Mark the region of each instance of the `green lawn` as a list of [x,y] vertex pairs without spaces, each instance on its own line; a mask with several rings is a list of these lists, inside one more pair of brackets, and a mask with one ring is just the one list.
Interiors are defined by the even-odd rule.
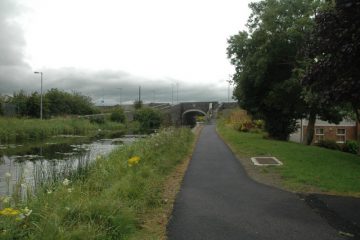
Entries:
[[360,196],[360,156],[333,150],[326,149],[314,146],[308,146],[296,143],[264,139],[263,134],[239,132],[231,128],[224,125],[222,121],[218,121],[218,131],[223,138],[228,142],[236,153],[241,157],[262,156],[275,156],[284,163],[284,166],[267,168],[268,170],[279,174],[285,187],[291,190],[300,191],[306,191],[315,187],[321,191],[340,194]]

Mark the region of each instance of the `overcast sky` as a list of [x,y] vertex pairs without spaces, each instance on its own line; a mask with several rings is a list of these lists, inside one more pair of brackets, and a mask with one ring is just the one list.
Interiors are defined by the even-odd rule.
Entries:
[[143,101],[171,102],[173,89],[175,101],[205,101],[210,100],[227,101],[227,80],[234,71],[226,56],[227,39],[244,28],[250,12],[248,6],[249,0],[109,0],[0,0],[0,94],[10,94],[21,89],[28,91],[40,91],[40,76],[32,73],[41,70],[44,74],[44,89],[57,88],[67,91],[77,91],[90,96],[98,103],[103,99],[106,105],[118,103],[121,99],[123,103],[136,99],[141,84]]

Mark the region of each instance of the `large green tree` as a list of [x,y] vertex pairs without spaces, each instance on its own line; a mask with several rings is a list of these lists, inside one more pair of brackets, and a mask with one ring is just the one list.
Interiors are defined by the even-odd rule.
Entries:
[[316,26],[311,36],[311,40],[307,47],[309,58],[313,60],[304,77],[303,82],[308,91],[321,96],[321,102],[325,104],[335,105],[340,104],[350,104],[356,114],[358,123],[360,120],[360,26],[360,2],[357,0],[342,0],[337,2],[336,6],[321,12],[315,17]]
[[305,111],[306,104],[301,97],[302,87],[294,72],[300,60],[299,53],[314,25],[313,18],[321,2],[314,0],[264,0],[249,4],[252,13],[248,21],[249,30],[240,32],[229,38],[227,52],[231,62],[235,67],[236,72],[233,78],[236,85],[234,94],[240,105],[252,114],[265,120],[265,127],[271,137],[277,139],[284,140],[288,139],[289,134],[296,129],[296,119],[302,116]]
[[332,8],[317,15],[316,19],[316,27],[313,33],[311,41],[308,46],[309,56],[314,59],[313,63],[307,71],[303,82],[311,90],[316,93],[322,93],[323,101],[331,103],[344,102],[350,102],[359,116],[360,102],[360,8],[360,3],[356,0],[349,0],[347,1],[340,1],[345,3],[339,4],[334,8]]

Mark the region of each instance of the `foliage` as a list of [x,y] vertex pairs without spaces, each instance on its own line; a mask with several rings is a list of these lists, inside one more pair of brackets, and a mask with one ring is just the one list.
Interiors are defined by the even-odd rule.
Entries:
[[252,117],[247,114],[247,112],[241,109],[235,109],[230,112],[226,118],[228,123],[232,126],[232,128],[238,131],[247,132],[257,132],[262,130],[265,123],[261,120],[252,120]]
[[100,128],[101,135],[105,136],[113,134],[122,135],[125,133],[125,126],[122,124],[106,121],[100,124],[81,118],[55,118],[46,120],[34,119],[3,118],[0,118],[0,141],[3,145],[5,143],[20,142],[32,140],[41,140],[52,136],[61,135],[93,135],[95,131],[98,132]]
[[196,117],[195,115],[196,122],[204,122],[205,120],[205,116],[201,115],[197,115]]
[[97,115],[93,115],[89,117],[89,119],[91,123],[104,124],[105,122],[105,116],[101,114]]
[[110,116],[111,121],[122,123],[124,123],[126,118],[124,111],[124,110],[120,107],[116,109]]
[[357,154],[359,147],[359,143],[355,141],[346,141],[342,148],[343,151],[346,152],[354,154]]
[[134,101],[134,108],[137,110],[142,108],[143,106],[143,102],[141,100],[138,100]]
[[252,13],[248,21],[249,32],[243,31],[238,34],[233,36],[228,41],[228,45],[227,52],[231,62],[235,67],[236,72],[233,78],[236,85],[234,95],[242,107],[256,117],[259,117],[265,120],[265,128],[269,133],[270,137],[277,139],[286,140],[290,133],[294,131],[296,127],[296,123],[295,119],[301,117],[304,110],[304,103],[301,98],[301,94],[302,88],[294,73],[294,68],[299,60],[298,53],[305,41],[307,35],[312,28],[313,22],[312,17],[319,4],[319,1],[307,0],[264,0],[259,2],[251,3],[250,6]]
[[161,118],[161,113],[157,110],[150,108],[140,108],[135,111],[134,116],[134,121],[138,121],[140,124],[140,132],[143,133],[150,133],[159,128],[161,124],[162,116]]
[[330,149],[335,150],[341,150],[341,147],[335,142],[337,141],[331,140],[322,140],[317,143],[316,142],[316,146],[317,146]]
[[236,131],[231,128],[226,126],[223,121],[219,120],[217,124],[217,128],[220,134],[230,145],[233,151],[241,157],[264,156],[273,156],[282,161],[284,165],[274,168],[267,168],[270,174],[278,175],[281,182],[281,186],[293,191],[299,192],[314,191],[322,191],[349,195],[360,196],[360,156],[350,154],[338,151],[295,143],[264,139],[262,134],[258,134],[241,132]]
[[357,120],[360,121],[360,83],[359,85],[360,72],[359,68],[360,62],[360,3],[356,0],[351,0],[347,1],[337,1],[336,7],[329,7],[316,15],[315,19],[316,25],[307,44],[306,50],[309,61],[309,65],[303,77],[303,84],[311,95],[316,96],[315,101],[315,106],[337,106],[345,103],[350,103],[358,116]]
[[[49,89],[43,96],[43,116],[46,117],[66,115],[74,114],[79,115],[89,114],[93,114],[97,112],[94,105],[91,101],[90,97],[85,96],[77,92],[69,93],[55,89]],[[18,116],[40,117],[40,100],[41,96],[38,92],[34,92],[29,95],[24,91],[20,90],[19,92],[15,92],[10,102],[16,105],[16,109]]]
[[[146,231],[141,225],[145,214],[152,210],[163,211],[163,186],[166,178],[177,164],[181,162],[189,152],[194,138],[190,131],[186,129],[167,129],[144,140],[137,141],[132,145],[119,148],[112,153],[107,159],[99,158],[90,169],[85,178],[65,180],[49,188],[45,188],[38,192],[37,196],[30,199],[25,203],[15,205],[12,201],[1,206],[3,208],[11,206],[15,209],[22,209],[25,204],[33,212],[26,219],[16,222],[6,222],[11,219],[0,217],[1,239],[128,239],[135,233],[139,231]],[[152,230],[147,230],[148,239],[158,239]],[[131,159],[131,163],[129,167],[127,162]]]

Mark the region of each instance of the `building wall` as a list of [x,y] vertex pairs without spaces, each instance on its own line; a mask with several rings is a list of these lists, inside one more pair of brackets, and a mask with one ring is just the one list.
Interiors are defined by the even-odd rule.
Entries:
[[[360,135],[360,124],[356,124],[356,122],[351,120],[347,120],[341,121],[338,125],[329,123],[325,121],[317,120],[315,126],[315,130],[313,144],[318,137],[316,135],[316,129],[323,129],[323,140],[331,140],[336,141],[340,138],[337,134],[337,129],[345,129],[346,134],[345,135],[345,141],[352,140],[356,141],[359,133]],[[290,141],[297,142],[301,142],[305,143],[306,139],[308,121],[305,119],[299,120],[297,122],[298,127],[298,131],[290,135]],[[302,126],[303,131],[301,134],[301,127]]]
[[[338,129],[345,129],[345,141],[350,140],[357,140],[356,136],[357,130],[356,126],[322,126],[316,125],[315,128],[314,138],[313,143],[316,143],[318,138],[321,140],[321,137],[317,137],[322,135],[321,134],[317,134],[317,130],[315,129],[323,129],[323,139],[326,140],[338,141],[342,139],[341,138],[337,133]],[[303,126],[304,132],[303,130],[304,141],[306,138],[307,130],[307,126]]]

